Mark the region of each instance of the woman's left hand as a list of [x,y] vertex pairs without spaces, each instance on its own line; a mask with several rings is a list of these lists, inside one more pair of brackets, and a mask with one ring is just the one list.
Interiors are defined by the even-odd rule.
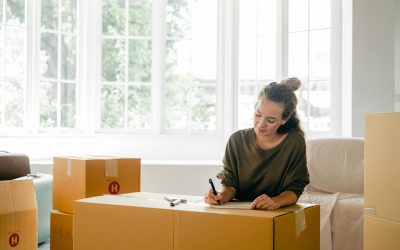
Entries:
[[263,194],[256,198],[251,204],[251,208],[254,209],[258,209],[269,210],[276,209],[280,208],[280,204],[277,200],[276,198],[272,198],[265,194]]

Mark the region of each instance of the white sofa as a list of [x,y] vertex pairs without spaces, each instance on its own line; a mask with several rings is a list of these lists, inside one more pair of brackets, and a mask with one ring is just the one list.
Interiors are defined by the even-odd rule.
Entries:
[[328,138],[326,139],[316,139],[307,141],[307,158],[310,177],[310,182],[300,200],[304,202],[312,202],[321,204],[321,250],[363,250],[363,223],[364,201],[363,195],[364,191],[364,140],[360,138]]

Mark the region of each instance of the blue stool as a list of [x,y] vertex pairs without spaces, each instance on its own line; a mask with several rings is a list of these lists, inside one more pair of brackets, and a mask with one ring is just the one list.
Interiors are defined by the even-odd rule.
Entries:
[[43,174],[40,173],[36,174],[29,174],[26,176],[17,179],[32,179],[35,187],[37,204],[38,212],[38,243],[40,243],[49,240],[50,236],[50,215],[52,208],[52,202],[53,180],[53,176],[48,174]]

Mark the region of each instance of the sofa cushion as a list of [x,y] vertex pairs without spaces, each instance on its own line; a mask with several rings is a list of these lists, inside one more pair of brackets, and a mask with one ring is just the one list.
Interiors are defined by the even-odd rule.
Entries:
[[307,141],[307,156],[308,168],[310,176],[310,182],[309,186],[315,190],[323,191],[329,193],[334,193],[338,192],[343,193],[354,193],[363,194],[364,184],[363,175],[364,177],[364,140],[360,138],[329,138],[327,139],[315,139]]
[[30,174],[30,168],[29,159],[27,155],[21,154],[11,153],[3,151],[0,151],[0,181],[5,180],[10,180]]

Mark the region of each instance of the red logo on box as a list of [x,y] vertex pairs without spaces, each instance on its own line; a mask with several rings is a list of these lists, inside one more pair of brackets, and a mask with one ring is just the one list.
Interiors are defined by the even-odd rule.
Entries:
[[13,233],[9,238],[9,245],[12,247],[16,247],[18,245],[19,241],[19,235],[17,233]]
[[120,185],[117,181],[113,181],[109,184],[108,189],[109,193],[112,194],[118,194],[120,190]]

